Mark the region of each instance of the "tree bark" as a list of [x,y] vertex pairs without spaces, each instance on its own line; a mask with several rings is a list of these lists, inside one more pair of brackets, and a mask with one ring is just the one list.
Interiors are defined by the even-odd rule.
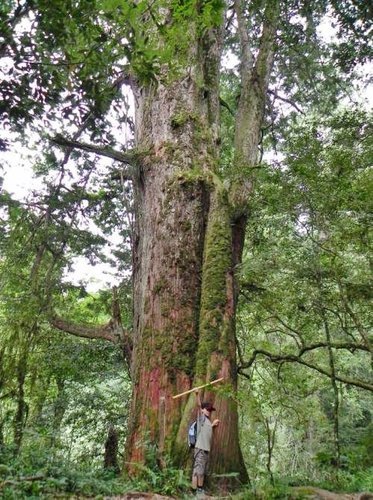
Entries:
[[[162,84],[141,88],[136,95],[137,105],[137,147],[150,152],[139,166],[139,175],[135,182],[136,204],[136,225],[134,271],[134,327],[132,371],[134,386],[127,460],[131,464],[144,461],[146,453],[146,443],[156,444],[160,458],[165,453],[169,453],[183,412],[184,400],[173,400],[172,395],[188,389],[192,386],[195,360],[195,350],[198,343],[198,318],[204,235],[209,200],[208,185],[208,165],[212,160],[207,148],[213,140],[208,137],[208,121],[203,89],[196,82],[196,77],[187,73],[181,78],[166,87]],[[191,57],[195,58],[199,49],[195,47]],[[198,134],[207,136],[197,139]]]

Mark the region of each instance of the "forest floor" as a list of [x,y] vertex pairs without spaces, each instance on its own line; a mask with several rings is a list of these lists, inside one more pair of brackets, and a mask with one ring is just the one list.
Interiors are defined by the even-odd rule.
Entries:
[[[326,490],[314,487],[293,487],[292,489],[291,496],[287,495],[283,499],[292,500],[369,500],[373,500],[373,493],[366,492],[362,493],[336,493]],[[110,500],[177,500],[176,497],[163,496],[158,494],[135,492],[131,493],[126,493],[125,495],[110,497]],[[192,494],[189,498],[196,498],[210,500],[221,500],[225,499],[248,500],[248,496],[240,496],[239,494],[236,496],[228,495],[230,496],[212,496],[205,494],[206,495],[196,497]],[[261,500],[267,500],[263,497],[256,497]]]
[[[301,498],[316,500],[373,500],[373,493],[366,492],[364,493],[336,493],[326,490],[314,487],[293,487],[292,491],[295,495],[294,499]],[[300,495],[297,497],[296,495]]]

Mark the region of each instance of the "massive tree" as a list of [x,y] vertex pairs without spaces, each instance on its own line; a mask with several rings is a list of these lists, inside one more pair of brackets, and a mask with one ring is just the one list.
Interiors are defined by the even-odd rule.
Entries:
[[[248,217],[248,205],[258,162],[265,117],[266,103],[273,67],[278,78],[271,87],[271,95],[277,99],[280,84],[298,100],[297,110],[306,105],[312,90],[298,98],[305,82],[310,76],[306,61],[313,62],[314,91],[328,77],[336,79],[335,70],[323,60],[323,50],[316,42],[316,25],[327,8],[327,3],[317,1],[313,14],[307,5],[277,0],[246,2],[238,0],[229,5],[220,0],[133,2],[119,0],[83,1],[73,4],[62,0],[51,5],[44,1],[25,2],[15,6],[10,2],[2,8],[5,27],[0,53],[15,60],[2,87],[4,120],[11,126],[30,123],[41,129],[34,116],[48,116],[49,123],[58,124],[59,136],[47,131],[54,145],[64,148],[64,157],[59,161],[55,153],[49,160],[60,174],[58,183],[51,188],[43,220],[47,224],[66,199],[66,168],[73,149],[108,157],[121,164],[110,173],[111,180],[132,184],[135,222],[131,237],[133,256],[133,326],[128,332],[123,326],[116,301],[111,322],[103,328],[74,325],[55,315],[50,316],[55,327],[84,337],[105,339],[122,345],[133,381],[132,409],[125,462],[136,473],[136,464],[146,461],[147,450],[156,448],[161,465],[167,456],[180,463],[184,458],[186,428],[194,410],[194,396],[174,400],[171,396],[217,377],[224,377],[223,390],[204,394],[212,399],[222,422],[216,433],[211,465],[215,472],[238,472],[242,481],[247,478],[238,439],[238,416],[235,395],[237,384],[235,317],[239,289],[238,278]],[[113,149],[126,141],[114,137],[115,124],[109,128],[113,116],[131,126],[131,118],[127,117],[122,89],[124,85],[134,94],[134,147],[124,150]],[[222,60],[228,45],[230,57],[239,57],[239,63],[230,92],[231,106],[222,99]],[[38,247],[33,272],[37,273],[38,263],[48,253],[57,258],[68,245],[64,232],[56,250],[47,237]],[[82,181],[69,190],[70,200],[84,194],[93,168],[81,168]],[[230,135],[221,138],[221,105],[229,110]],[[348,5],[334,7],[342,20]],[[308,52],[299,55],[293,44],[306,46]],[[335,89],[325,98],[330,106],[337,94]],[[72,225],[77,220],[78,208],[68,215]],[[29,24],[29,35],[22,38],[22,23]],[[53,294],[48,283],[48,303]],[[14,41],[21,36],[21,47]],[[284,100],[293,103],[289,94]]]

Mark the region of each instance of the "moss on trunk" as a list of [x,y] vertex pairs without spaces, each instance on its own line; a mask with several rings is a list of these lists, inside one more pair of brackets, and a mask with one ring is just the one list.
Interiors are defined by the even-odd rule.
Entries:
[[212,469],[215,473],[237,473],[240,480],[244,483],[248,478],[239,444],[238,431],[238,412],[235,396],[237,388],[236,361],[235,326],[236,301],[234,268],[235,258],[235,239],[233,235],[234,225],[231,218],[231,212],[224,192],[216,190],[213,195],[210,208],[205,244],[200,319],[200,333],[196,364],[196,373],[198,380],[207,382],[220,377],[225,377],[224,385],[217,390],[212,390],[205,393],[204,398],[212,400],[217,411],[216,415],[221,421],[219,427],[215,429],[210,461]]

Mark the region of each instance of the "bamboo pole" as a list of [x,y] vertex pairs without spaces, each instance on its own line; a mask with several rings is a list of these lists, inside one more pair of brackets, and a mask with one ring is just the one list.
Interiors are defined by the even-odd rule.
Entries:
[[174,396],[173,395],[173,399],[175,399],[190,393],[204,388],[211,385],[215,384],[225,379],[222,377],[220,378],[205,384],[191,389],[181,393]]

